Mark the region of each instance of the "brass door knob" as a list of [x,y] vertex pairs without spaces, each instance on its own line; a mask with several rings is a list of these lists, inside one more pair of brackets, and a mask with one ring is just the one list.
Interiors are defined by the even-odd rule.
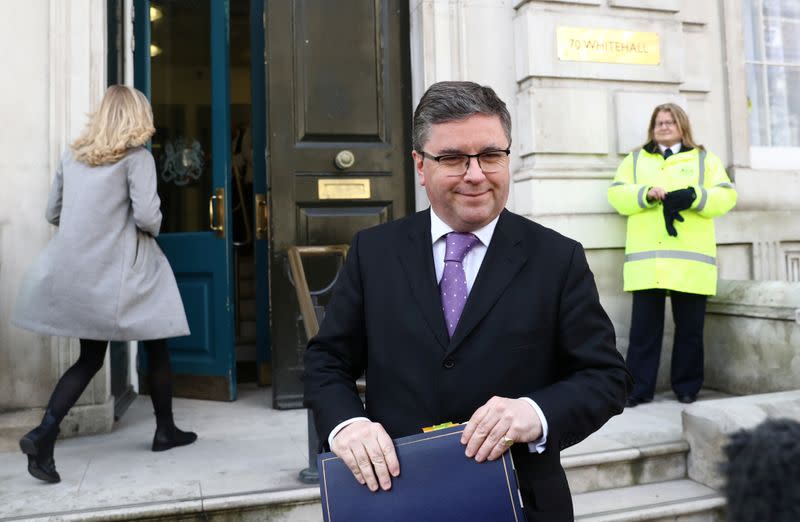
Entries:
[[350,168],[354,165],[355,161],[355,156],[351,151],[347,150],[340,150],[336,155],[334,161],[335,164],[338,169],[343,170]]

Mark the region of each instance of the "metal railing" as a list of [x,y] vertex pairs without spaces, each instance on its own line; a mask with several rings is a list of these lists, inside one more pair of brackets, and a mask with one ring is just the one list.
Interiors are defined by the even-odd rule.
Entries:
[[[287,249],[290,279],[295,289],[306,336],[309,340],[315,336],[319,329],[319,324],[324,316],[324,310],[318,303],[319,297],[331,291],[338,277],[338,273],[330,283],[320,290],[310,291],[302,261],[303,256],[312,257],[340,256],[343,263],[349,249],[349,245],[332,245],[330,246],[292,246]],[[299,472],[299,479],[305,483],[318,483],[319,479],[317,465],[318,436],[314,425],[313,414],[308,409],[308,452],[309,466]]]

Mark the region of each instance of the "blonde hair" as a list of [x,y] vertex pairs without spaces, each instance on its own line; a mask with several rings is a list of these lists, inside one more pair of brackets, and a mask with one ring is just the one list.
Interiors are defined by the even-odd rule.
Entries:
[[152,110],[149,102],[143,93],[131,87],[123,85],[113,85],[107,89],[98,109],[91,115],[84,131],[71,145],[76,159],[91,166],[110,164],[119,161],[130,149],[145,144],[155,132]]
[[694,142],[689,118],[685,111],[679,105],[672,103],[667,103],[656,106],[651,116],[648,131],[647,141],[646,145],[650,143],[655,143],[655,139],[654,132],[657,115],[661,112],[669,112],[672,116],[676,123],[678,130],[682,136],[682,143],[689,147],[697,149],[704,150],[704,146]]

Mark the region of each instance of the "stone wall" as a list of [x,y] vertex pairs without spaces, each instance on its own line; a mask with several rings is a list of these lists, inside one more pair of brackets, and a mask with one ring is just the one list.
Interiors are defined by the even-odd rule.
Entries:
[[[0,120],[6,123],[0,146],[0,178],[4,182],[0,194],[0,412],[44,407],[58,378],[77,358],[78,348],[74,340],[38,336],[10,325],[9,320],[21,278],[54,232],[44,218],[44,210],[51,180],[61,154],[69,142],[76,137],[85,123],[87,114],[101,98],[106,86],[105,1],[68,2],[52,0],[27,3],[17,6],[13,17],[5,17],[0,23],[0,46],[6,75],[0,102]],[[79,405],[65,425],[64,432],[81,432],[86,430],[109,429],[114,416],[106,369],[100,372],[81,398]]]
[[[644,143],[652,107],[665,102],[676,102],[689,112],[696,137],[726,162],[729,138],[726,123],[722,40],[719,11],[714,1],[686,2],[679,0],[587,0],[579,2],[541,1],[518,2],[515,22],[517,99],[521,165],[515,176],[517,211],[584,243],[604,303],[616,327],[619,347],[626,352],[630,315],[630,296],[622,292],[622,269],[626,219],[617,215],[607,201],[606,191],[619,163],[626,154]],[[661,59],[658,65],[639,65],[565,61],[558,59],[556,31],[561,26],[653,32],[659,34]],[[668,372],[672,329],[668,319],[662,365]],[[725,228],[728,217],[718,220],[718,228]],[[662,370],[661,385],[667,384]]]
[[[603,301],[616,327],[620,350],[627,352],[631,298],[621,291],[625,222],[606,201],[606,190],[622,157],[645,141],[648,119],[655,104],[674,101],[685,108],[690,116],[696,140],[721,157],[737,187],[740,201],[733,212],[716,220],[719,275],[721,279],[743,279],[800,281],[800,172],[794,170],[758,170],[750,165],[747,105],[741,6],[736,2],[673,0],[543,0],[515,2],[515,68],[519,163],[514,174],[515,210],[584,243]],[[561,26],[655,32],[661,37],[661,59],[659,65],[635,65],[563,61],[558,58],[556,31]],[[673,329],[668,305],[659,387],[667,389]]]
[[705,373],[707,386],[726,393],[737,395],[757,394],[800,389],[800,283],[789,283],[777,281],[720,281],[718,295],[709,301],[706,320],[705,343]]

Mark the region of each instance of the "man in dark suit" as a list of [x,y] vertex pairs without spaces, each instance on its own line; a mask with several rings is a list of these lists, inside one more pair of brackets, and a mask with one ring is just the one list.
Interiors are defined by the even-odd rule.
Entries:
[[[614,329],[600,304],[594,280],[580,244],[504,209],[508,197],[511,120],[505,105],[491,88],[468,82],[443,82],[433,85],[422,98],[414,115],[413,154],[416,171],[432,205],[427,211],[357,233],[318,335],[310,341],[305,358],[305,403],[313,411],[319,435],[352,470],[356,479],[372,490],[389,489],[400,468],[391,438],[419,433],[422,427],[449,421],[468,421],[462,439],[466,455],[479,461],[497,459],[510,448],[514,457],[528,521],[572,521],[573,513],[570,492],[559,457],[560,450],[582,440],[622,410],[631,381],[615,345]],[[366,371],[366,410],[358,395],[355,382]]]

